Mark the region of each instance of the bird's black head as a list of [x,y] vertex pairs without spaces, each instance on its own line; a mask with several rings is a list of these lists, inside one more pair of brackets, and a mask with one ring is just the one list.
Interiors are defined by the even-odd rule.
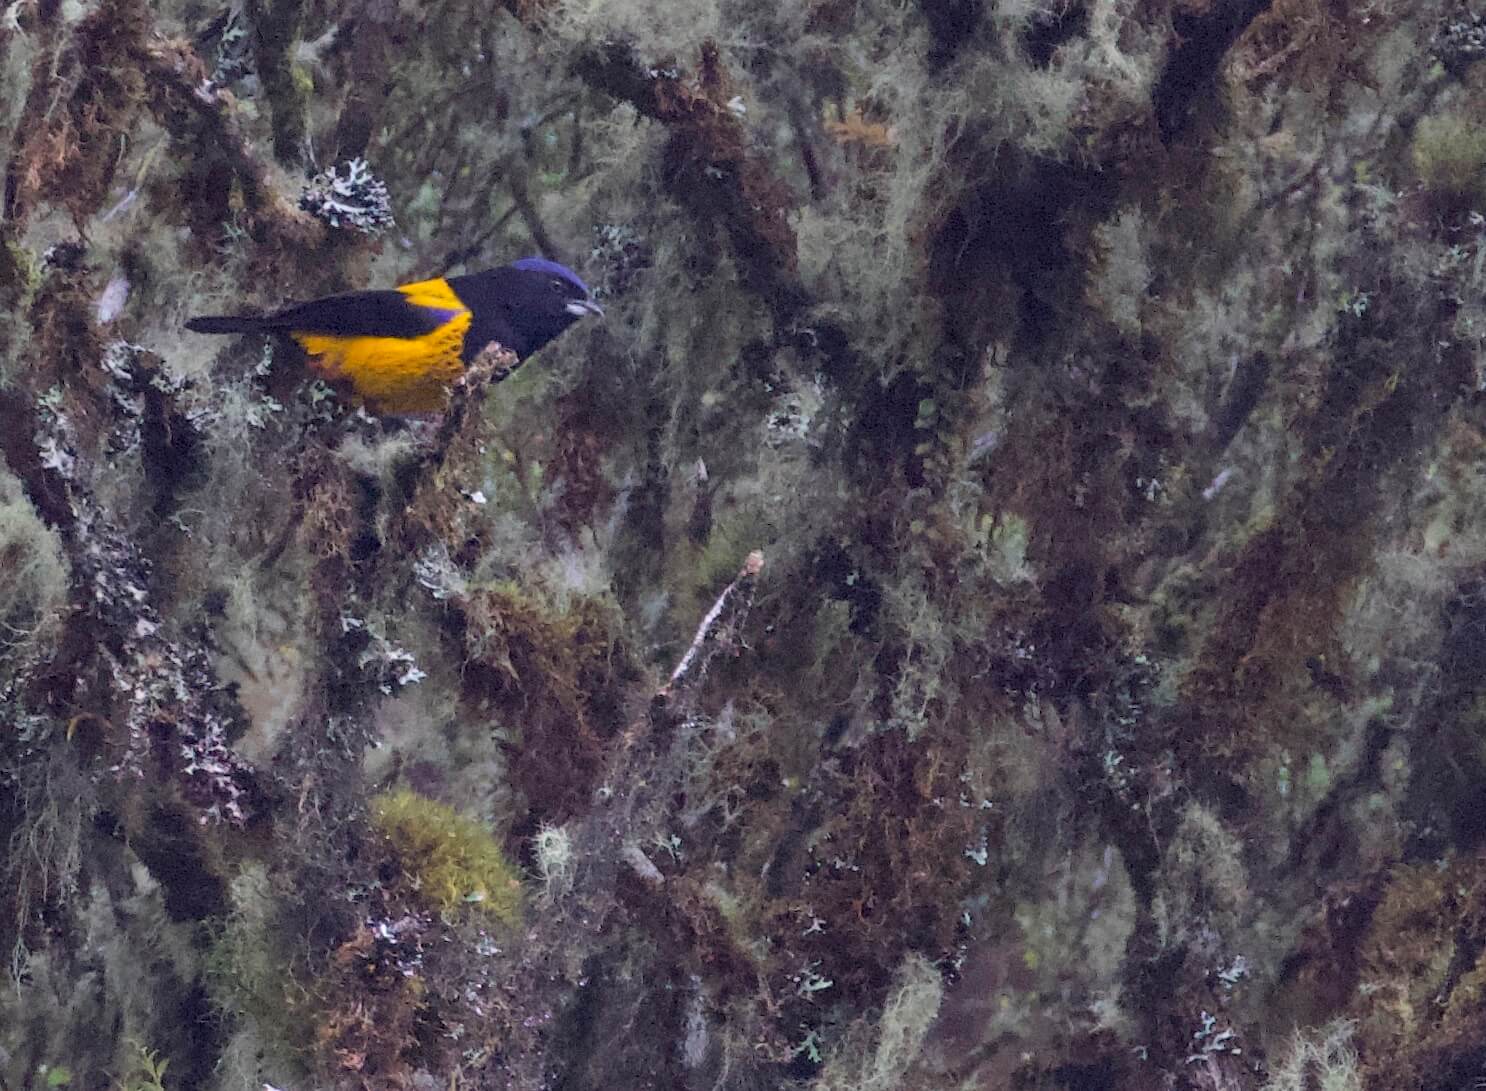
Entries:
[[491,341],[498,341],[524,359],[541,348],[585,315],[603,313],[582,280],[564,265],[534,256],[493,270],[450,279],[451,287],[472,313],[471,327],[465,341],[465,359],[470,360]]

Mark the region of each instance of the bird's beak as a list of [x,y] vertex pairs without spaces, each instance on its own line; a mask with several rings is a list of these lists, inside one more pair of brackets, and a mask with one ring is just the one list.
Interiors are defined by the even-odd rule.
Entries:
[[586,299],[582,300],[572,300],[565,305],[566,312],[576,318],[580,318],[590,314],[600,317],[604,314],[603,308],[597,303],[591,300]]

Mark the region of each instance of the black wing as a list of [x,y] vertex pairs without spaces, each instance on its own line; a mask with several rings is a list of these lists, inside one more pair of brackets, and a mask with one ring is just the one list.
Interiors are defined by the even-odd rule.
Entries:
[[258,316],[203,316],[187,321],[187,327],[198,332],[214,333],[281,331],[351,337],[355,336],[413,338],[432,332],[456,315],[456,311],[415,305],[399,290],[387,289],[356,292],[327,297],[287,307],[270,315]]
[[328,297],[285,308],[266,319],[271,325],[264,328],[341,336],[361,336],[413,338],[431,332],[446,323],[457,311],[413,305],[401,291],[389,289],[357,292]]

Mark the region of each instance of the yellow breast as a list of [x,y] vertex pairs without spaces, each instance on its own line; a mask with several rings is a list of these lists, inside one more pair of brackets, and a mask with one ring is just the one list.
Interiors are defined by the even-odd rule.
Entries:
[[399,289],[414,304],[458,313],[433,331],[416,338],[350,336],[298,333],[292,335],[308,355],[313,368],[332,383],[347,383],[373,413],[406,414],[442,411],[446,406],[449,387],[457,380],[463,369],[461,350],[472,316],[442,278],[405,285]]

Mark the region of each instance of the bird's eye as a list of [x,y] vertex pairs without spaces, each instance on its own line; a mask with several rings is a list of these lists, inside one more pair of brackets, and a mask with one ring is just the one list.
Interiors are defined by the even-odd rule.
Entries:
[[553,278],[550,282],[551,287],[552,287],[560,293],[566,293],[566,284],[561,278]]

